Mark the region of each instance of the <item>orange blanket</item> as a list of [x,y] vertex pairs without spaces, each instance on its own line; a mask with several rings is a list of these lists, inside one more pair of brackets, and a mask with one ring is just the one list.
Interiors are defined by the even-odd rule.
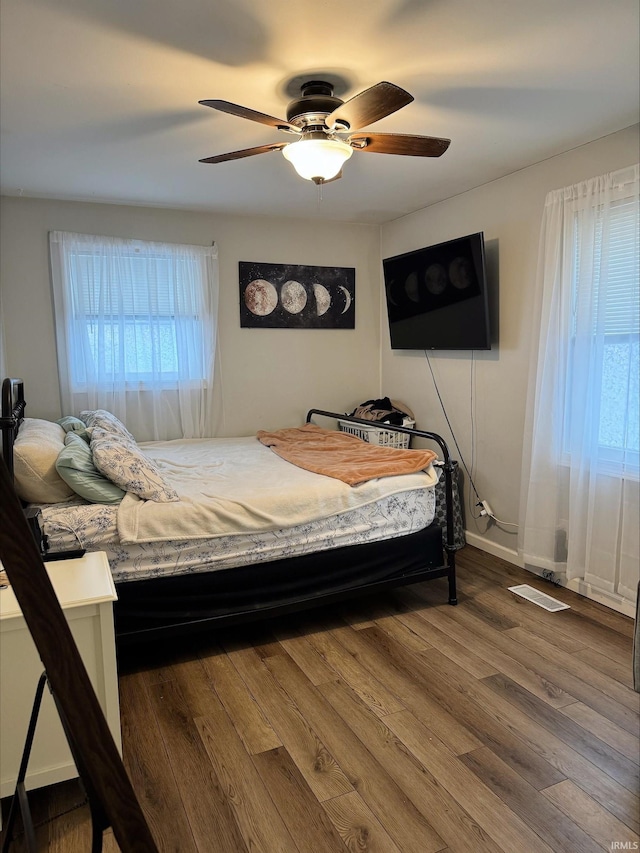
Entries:
[[339,479],[353,486],[375,478],[415,473],[427,469],[437,455],[432,450],[412,450],[372,445],[350,434],[325,429],[312,424],[306,424],[298,428],[287,428],[271,432],[262,430],[257,433],[257,438],[282,458],[291,463],[310,471]]

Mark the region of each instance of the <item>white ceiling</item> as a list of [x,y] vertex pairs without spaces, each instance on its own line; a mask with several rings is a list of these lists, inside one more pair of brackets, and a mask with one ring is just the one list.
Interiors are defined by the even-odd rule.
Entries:
[[[373,0],[357,3],[340,0],[14,0],[0,0],[0,168],[2,193],[219,211],[374,222],[385,222],[638,122],[639,116],[639,0]],[[320,71],[340,75],[349,82],[343,100],[384,79],[412,92],[416,101],[372,126],[372,130],[451,137],[451,148],[440,158],[430,159],[356,152],[344,168],[344,177],[321,190],[298,177],[278,151],[215,166],[198,163],[199,158],[287,139],[275,129],[198,105],[199,99],[225,99],[280,118],[286,116],[287,82],[296,75],[318,76]]]

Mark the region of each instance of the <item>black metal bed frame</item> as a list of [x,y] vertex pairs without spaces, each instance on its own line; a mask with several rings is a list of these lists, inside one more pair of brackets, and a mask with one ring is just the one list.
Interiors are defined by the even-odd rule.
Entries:
[[21,423],[23,419],[26,405],[24,395],[24,385],[23,380],[15,378],[5,378],[2,383],[1,396],[0,423],[0,432],[2,436],[2,456],[12,480],[14,475],[13,454],[13,445]]
[[[356,580],[338,588],[323,588],[273,600],[257,607],[251,606],[218,614],[208,614],[153,627],[131,632],[119,632],[116,617],[116,631],[119,646],[171,636],[274,617],[322,605],[336,603],[358,596],[375,593],[395,587],[443,577],[448,579],[448,603],[457,605],[453,502],[453,480],[455,469],[445,440],[437,433],[396,425],[384,424],[384,429],[437,443],[442,455],[446,506],[446,529],[442,544],[444,562],[438,565],[426,565],[422,568],[393,573],[381,578]],[[13,446],[25,408],[23,380],[5,379],[2,386],[2,415],[0,419],[4,458],[11,475],[13,472]],[[322,417],[369,427],[375,426],[374,422],[320,409],[310,409],[306,418],[308,424],[315,417]],[[133,584],[143,589],[146,580],[117,585],[118,591]],[[289,558],[294,562],[305,557]],[[116,616],[119,609],[116,601]]]
[[[425,570],[423,579],[447,576],[449,585],[449,604],[456,605],[457,601],[455,563],[455,538],[453,504],[453,480],[455,469],[446,441],[439,435],[432,432],[399,425],[386,424],[377,426],[389,431],[407,434],[413,438],[420,438],[435,442],[442,451],[443,463],[442,467],[445,479],[446,523],[446,534],[444,546],[446,557],[446,563],[442,570],[436,569]],[[335,420],[362,425],[369,428],[376,426],[375,422],[348,415],[344,415],[318,409],[312,409],[307,412],[306,422],[310,423],[314,415],[325,417]],[[406,581],[410,583],[417,582],[420,578],[416,576],[416,580]]]

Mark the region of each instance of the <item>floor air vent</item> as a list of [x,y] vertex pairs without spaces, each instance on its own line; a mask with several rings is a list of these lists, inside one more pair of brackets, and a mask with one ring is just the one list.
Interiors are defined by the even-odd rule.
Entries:
[[570,609],[570,606],[528,585],[524,584],[507,588],[512,592],[541,607],[549,611],[553,612],[566,609]]

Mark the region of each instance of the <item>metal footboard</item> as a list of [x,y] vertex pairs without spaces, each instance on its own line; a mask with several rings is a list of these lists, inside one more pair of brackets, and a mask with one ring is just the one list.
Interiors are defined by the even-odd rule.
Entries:
[[385,430],[408,434],[413,437],[426,439],[435,443],[439,446],[442,456],[445,481],[446,515],[446,532],[444,546],[446,557],[447,576],[449,583],[449,604],[457,604],[455,568],[455,543],[453,500],[453,481],[454,467],[447,443],[440,435],[433,432],[407,427],[385,423],[378,423],[348,415],[317,409],[312,409],[307,412],[306,420],[309,424],[314,416],[325,417],[339,421],[363,425],[369,428],[376,425]]

